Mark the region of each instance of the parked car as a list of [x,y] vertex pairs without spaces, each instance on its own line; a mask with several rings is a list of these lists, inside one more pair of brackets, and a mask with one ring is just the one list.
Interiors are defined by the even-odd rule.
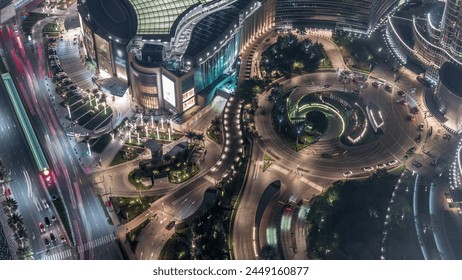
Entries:
[[370,172],[374,171],[374,168],[372,167],[365,167],[361,169],[366,172]]
[[349,177],[354,174],[353,173],[352,171],[346,171],[348,172],[344,172],[343,175],[345,177]]
[[375,167],[378,169],[385,169],[386,168],[386,164],[382,163],[383,164],[379,164]]

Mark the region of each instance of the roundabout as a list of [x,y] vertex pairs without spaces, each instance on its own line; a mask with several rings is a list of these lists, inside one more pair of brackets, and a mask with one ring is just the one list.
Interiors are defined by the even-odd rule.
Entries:
[[[356,85],[346,86],[344,92],[344,86],[339,83],[337,72],[318,72],[297,76],[281,83],[284,89],[284,94],[273,104],[268,97],[269,93],[265,92],[259,99],[260,106],[255,115],[255,124],[263,143],[259,145],[265,150],[269,150],[279,158],[275,164],[306,177],[311,180],[321,179],[332,181],[339,179],[344,179],[344,172],[352,171],[351,177],[367,177],[379,166],[389,168],[405,163],[404,157],[408,149],[417,145],[415,139],[418,134],[417,125],[424,119],[420,114],[416,114],[413,122],[406,119],[409,114],[407,108],[396,102],[398,88],[394,87],[391,94],[381,87],[366,87],[356,94]],[[283,137],[295,132],[295,141],[305,144],[307,133],[311,132],[306,124],[306,113],[315,109],[323,113],[328,120],[327,130],[312,143],[300,149],[295,150],[290,148]],[[385,123],[381,128],[381,132],[373,133],[370,123],[370,117],[366,112],[369,104],[375,104],[375,110],[380,113]],[[280,129],[271,122],[290,125],[296,129],[291,131],[284,126]],[[374,81],[367,78],[366,83],[370,84]],[[390,166],[388,162],[399,162]],[[356,140],[361,136],[364,141]],[[282,111],[279,104],[284,104]],[[272,116],[265,112],[273,112]]]

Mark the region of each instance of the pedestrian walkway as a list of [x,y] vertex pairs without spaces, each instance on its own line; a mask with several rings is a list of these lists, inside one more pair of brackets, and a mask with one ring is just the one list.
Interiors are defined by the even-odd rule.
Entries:
[[70,249],[66,249],[68,250],[58,252],[50,255],[44,254],[43,255],[41,259],[42,260],[59,260],[68,259],[72,259],[72,250]]
[[57,53],[61,63],[61,65],[68,76],[74,83],[77,86],[84,90],[93,88],[97,88],[91,80],[94,74],[85,68],[84,63],[85,61],[80,53],[81,51],[78,43],[74,44],[74,37],[79,42],[79,34],[78,29],[72,29],[63,35],[64,37],[62,41],[60,40],[57,41]]
[[109,234],[109,235],[104,236],[86,243],[82,244],[81,244],[77,247],[78,251],[79,254],[84,252],[85,251],[101,246],[109,243],[115,240],[116,238],[113,234]]

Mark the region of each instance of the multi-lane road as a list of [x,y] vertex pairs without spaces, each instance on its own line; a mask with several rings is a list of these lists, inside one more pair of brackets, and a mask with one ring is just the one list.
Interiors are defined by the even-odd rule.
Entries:
[[[43,250],[43,246],[31,247],[38,254],[37,258],[52,259],[72,258],[85,259],[118,259],[122,257],[115,241],[115,228],[109,224],[100,203],[94,193],[91,182],[82,170],[71,146],[55,113],[54,106],[60,106],[52,103],[48,86],[51,81],[46,78],[46,66],[43,53],[39,52],[35,53],[31,51],[31,47],[22,43],[23,39],[21,35],[4,26],[0,42],[4,50],[9,50],[5,57],[12,75],[15,79],[22,98],[25,102],[26,110],[30,111],[31,121],[44,151],[48,156],[50,166],[58,191],[55,195],[61,196],[67,208],[66,214],[71,224],[72,231],[67,232],[69,241],[75,241],[73,248],[61,247],[53,248],[47,252]],[[35,41],[34,48],[39,50],[43,47],[39,36],[34,36]],[[26,224],[29,230],[39,227],[37,223],[35,221]],[[34,172],[37,168],[26,168],[29,173]],[[44,197],[50,197],[43,188]],[[31,181],[31,185],[38,186],[37,182]],[[38,177],[35,172],[32,177]]]

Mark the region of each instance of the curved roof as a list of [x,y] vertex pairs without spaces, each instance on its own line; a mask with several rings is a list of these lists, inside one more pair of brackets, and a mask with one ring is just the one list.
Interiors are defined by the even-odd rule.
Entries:
[[439,77],[440,81],[446,88],[459,97],[462,97],[462,67],[459,66],[453,63],[447,62],[445,62],[442,66],[439,71]]
[[136,16],[135,11],[127,0],[93,0],[89,1],[86,1],[86,8],[85,13],[87,13],[92,24],[97,28],[111,35],[127,40],[131,39],[136,33]]
[[249,4],[250,0],[237,0],[228,7],[230,8],[216,12],[210,15],[198,23],[193,30],[191,37],[191,41],[189,42],[188,47],[186,51],[186,55],[190,56],[194,56],[201,52],[205,48],[211,44],[217,37],[217,35],[222,34],[225,30],[232,22],[238,18],[239,12],[243,9]]
[[179,16],[189,8],[195,5],[208,2],[212,0],[128,0],[132,5],[136,12],[138,21],[137,35],[150,35],[154,34],[159,35],[163,35],[170,34],[173,25]]

